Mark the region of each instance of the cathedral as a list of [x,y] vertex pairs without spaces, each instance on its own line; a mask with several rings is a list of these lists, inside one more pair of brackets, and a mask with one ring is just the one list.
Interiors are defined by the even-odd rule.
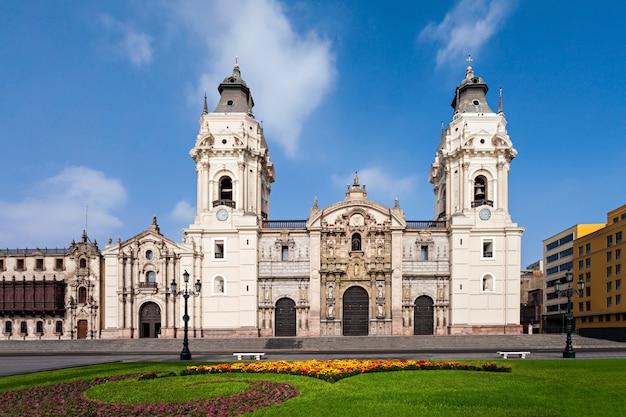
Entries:
[[522,228],[512,221],[508,209],[508,173],[516,152],[507,133],[501,98],[495,113],[486,100],[488,86],[469,66],[452,99],[452,119],[433,148],[435,155],[429,177],[434,193],[434,220],[407,220],[397,200],[392,208],[370,200],[357,175],[336,203],[320,208],[315,199],[306,220],[275,220],[270,218],[270,189],[276,178],[261,124],[254,116],[252,94],[237,64],[217,88],[221,98],[213,111],[208,110],[206,95],[197,136],[190,152],[197,175],[197,212],[178,243],[162,235],[155,218],[145,231],[125,241],[109,242],[101,249],[85,235],[66,250],[0,250],[0,320],[3,339],[37,339],[181,337],[186,316],[191,338],[240,337],[286,337],[520,333],[520,257]]

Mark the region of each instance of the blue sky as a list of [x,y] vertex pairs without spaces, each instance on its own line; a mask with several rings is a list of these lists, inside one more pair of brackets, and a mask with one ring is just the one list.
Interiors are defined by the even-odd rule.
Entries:
[[196,175],[188,152],[194,145],[205,88],[211,109],[218,100],[217,86],[232,70],[235,55],[255,99],[255,117],[262,121],[277,175],[271,194],[271,219],[306,219],[315,196],[321,207],[342,200],[356,170],[371,199],[391,207],[397,196],[408,220],[433,219],[434,201],[428,173],[439,139],[442,122],[451,121],[453,92],[464,76],[467,54],[472,54],[474,71],[488,83],[491,108],[497,108],[498,90],[502,87],[509,134],[519,154],[511,165],[509,207],[514,221],[524,227],[522,267],[542,257],[542,240],[577,223],[605,223],[606,212],[626,203],[626,149],[621,121],[625,119],[626,53],[624,48],[626,3],[612,0],[592,7],[589,1],[491,1],[487,0],[366,2],[358,0],[283,1],[64,1],[0,1],[0,127],[2,192],[0,196],[0,247],[67,247],[72,239],[79,239],[87,221],[89,235],[103,247],[108,238],[125,240],[148,228],[155,213],[163,234],[180,242],[181,230],[194,220]]

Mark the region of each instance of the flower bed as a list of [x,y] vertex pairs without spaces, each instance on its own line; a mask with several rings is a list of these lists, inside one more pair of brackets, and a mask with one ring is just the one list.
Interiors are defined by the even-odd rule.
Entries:
[[84,392],[91,387],[112,381],[130,378],[132,375],[60,383],[55,385],[42,386],[21,390],[8,391],[0,394],[0,416],[4,417],[79,416],[126,416],[236,416],[283,402],[299,395],[299,390],[291,384],[265,381],[245,381],[250,386],[244,392],[207,399],[177,403],[162,403],[143,405],[119,403],[108,403],[84,398]]
[[364,373],[387,371],[412,370],[463,370],[497,372],[510,372],[512,368],[499,366],[494,363],[486,363],[481,366],[456,362],[434,362],[423,360],[330,360],[324,361],[314,360],[296,361],[247,362],[228,363],[212,365],[190,366],[180,374],[213,373],[273,373],[308,376],[331,382],[335,382],[344,378]]

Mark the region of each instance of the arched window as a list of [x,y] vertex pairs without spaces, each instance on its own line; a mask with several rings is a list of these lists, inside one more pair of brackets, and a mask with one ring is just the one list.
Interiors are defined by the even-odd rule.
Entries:
[[87,302],[87,291],[85,287],[79,287],[78,292],[78,303],[81,304],[86,304]]
[[487,196],[487,182],[485,176],[477,176],[474,181],[474,208],[481,205],[486,204]]
[[233,200],[233,190],[232,181],[230,177],[223,177],[222,179],[221,177],[219,184],[219,188],[220,200]]
[[81,258],[79,262],[79,267],[82,268],[86,268],[87,266],[87,262],[85,258]]
[[156,275],[155,271],[150,271],[146,272],[146,282],[149,283],[155,283],[156,281]]
[[494,279],[492,275],[488,274],[487,274],[482,277],[481,284],[481,291],[484,292],[493,292],[494,290]]
[[37,334],[42,335],[44,330],[43,323],[44,322],[40,320],[36,322],[36,332]]
[[225,284],[225,280],[222,276],[218,276],[214,278],[213,293],[216,294],[225,294],[225,289],[226,291]]
[[362,246],[361,243],[361,235],[358,233],[354,233],[352,236],[351,243],[352,251],[361,251]]

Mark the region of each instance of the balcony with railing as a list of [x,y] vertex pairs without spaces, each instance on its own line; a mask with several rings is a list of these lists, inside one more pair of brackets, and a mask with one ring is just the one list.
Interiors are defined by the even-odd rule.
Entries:
[[485,205],[493,207],[493,202],[492,200],[482,199],[479,199],[472,201],[471,206],[473,208],[479,207]]
[[212,203],[213,207],[216,207],[221,205],[226,206],[230,208],[235,209],[236,207],[236,202],[230,199],[221,199],[217,200],[214,200]]
[[306,220],[263,220],[262,225],[263,228],[284,229],[301,229],[306,228]]

